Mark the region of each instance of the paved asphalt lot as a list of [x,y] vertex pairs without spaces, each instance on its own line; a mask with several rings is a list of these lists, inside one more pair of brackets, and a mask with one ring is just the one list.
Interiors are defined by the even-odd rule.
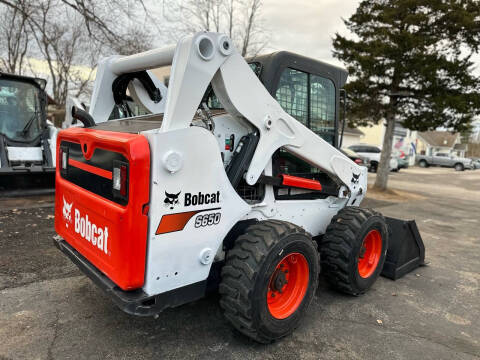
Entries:
[[344,296],[333,291],[322,280],[305,322],[293,335],[271,345],[259,345],[236,333],[223,318],[215,296],[163,312],[158,319],[135,318],[120,311],[52,245],[53,229],[53,208],[49,197],[30,200],[0,201],[0,359],[165,359],[169,358],[248,359],[258,358],[269,359],[480,359],[480,171],[455,172],[451,169],[426,169],[412,168],[391,176],[390,187],[416,193],[408,201],[376,200],[367,197],[363,205],[374,207],[389,216],[416,219],[425,243],[430,266],[420,268],[395,282],[381,277],[367,295],[359,297]]

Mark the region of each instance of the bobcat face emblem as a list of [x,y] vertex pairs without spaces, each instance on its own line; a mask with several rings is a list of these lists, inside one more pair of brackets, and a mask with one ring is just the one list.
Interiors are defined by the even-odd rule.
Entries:
[[66,201],[64,197],[63,198],[63,216],[66,222],[66,227],[68,227],[68,224],[72,222],[71,213],[73,202],[69,203]]
[[165,194],[166,196],[164,200],[164,206],[171,208],[169,209],[174,209],[175,205],[179,204],[179,199],[178,199],[181,192],[181,191],[176,194],[172,194],[168,193],[165,190]]
[[354,174],[353,172],[352,176],[352,180],[350,181],[354,184],[355,184],[359,182],[360,173],[358,174]]

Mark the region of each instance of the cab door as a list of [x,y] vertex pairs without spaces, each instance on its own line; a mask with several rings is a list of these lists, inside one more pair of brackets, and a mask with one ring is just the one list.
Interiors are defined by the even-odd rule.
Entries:
[[336,145],[336,90],[333,81],[325,77],[288,67],[282,71],[274,96],[284,110],[325,140],[334,146]]
[[340,103],[340,91],[346,82],[348,73],[345,69],[317,60],[285,51],[281,51],[272,54],[256,57],[254,61],[258,62],[261,67],[259,78],[269,92],[279,103],[285,111],[309,128],[335,147],[338,147],[338,123]]

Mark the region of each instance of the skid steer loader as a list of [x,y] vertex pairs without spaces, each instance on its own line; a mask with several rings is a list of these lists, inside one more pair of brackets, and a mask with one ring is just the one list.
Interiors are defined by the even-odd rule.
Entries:
[[[382,270],[388,249],[389,232],[385,218],[375,211],[358,207],[367,190],[367,169],[356,164],[334,147],[338,141],[339,92],[347,77],[346,70],[286,52],[260,57],[247,64],[226,35],[204,32],[182,39],[178,45],[129,56],[114,56],[100,61],[89,113],[73,108],[71,114],[85,125],[64,130],[58,134],[55,214],[56,246],[66,254],[128,314],[154,316],[167,307],[173,307],[201,298],[210,290],[218,289],[226,318],[242,333],[260,342],[267,343],[291,333],[299,324],[316,292],[320,267],[331,285],[346,293],[358,295],[368,291]],[[113,108],[127,99],[127,88],[130,96],[153,114],[145,116],[107,121]],[[148,70],[167,65],[172,66],[168,89]]]
[[45,91],[46,80],[42,79],[3,73],[0,72],[0,196],[8,196],[53,193],[55,181],[55,159],[57,128],[47,121],[47,95]]

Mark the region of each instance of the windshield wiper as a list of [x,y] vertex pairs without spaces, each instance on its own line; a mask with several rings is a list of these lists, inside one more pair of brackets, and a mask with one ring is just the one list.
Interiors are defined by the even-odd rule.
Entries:
[[22,129],[21,133],[25,136],[28,131],[33,122],[37,117],[37,112],[35,112],[26,124],[24,128]]
[[22,130],[21,133],[25,136],[32,124],[35,119],[36,119],[39,112],[38,109],[37,97],[35,95],[34,99],[34,103],[35,107],[34,113],[30,119],[28,121]]

